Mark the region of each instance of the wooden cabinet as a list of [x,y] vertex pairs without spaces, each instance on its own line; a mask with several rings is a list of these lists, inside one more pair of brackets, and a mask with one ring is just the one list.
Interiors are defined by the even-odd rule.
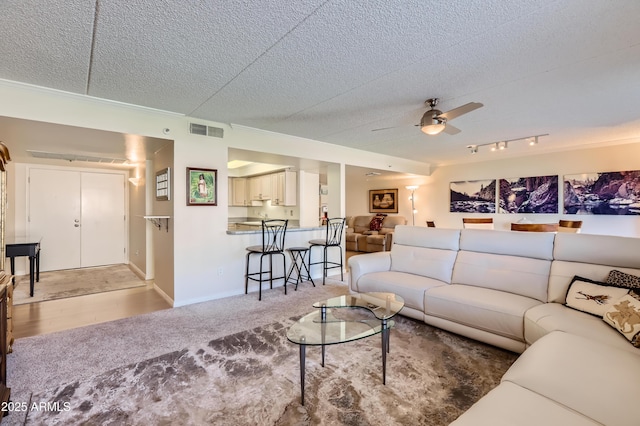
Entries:
[[248,178],[249,199],[255,201],[259,201],[268,200],[272,198],[272,192],[271,175],[262,175]]
[[262,201],[271,200],[271,206],[293,206],[297,205],[297,173],[289,170],[275,173],[245,178],[237,177],[229,178],[229,206],[250,206],[252,201]]
[[247,191],[247,178],[237,177],[229,178],[229,206],[246,206],[250,204]]
[[271,205],[286,206],[295,206],[297,203],[297,190],[296,173],[291,171],[283,171],[271,175],[272,191]]

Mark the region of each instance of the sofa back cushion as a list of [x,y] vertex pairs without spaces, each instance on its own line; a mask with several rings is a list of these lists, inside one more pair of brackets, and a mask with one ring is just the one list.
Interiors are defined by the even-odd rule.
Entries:
[[640,238],[636,238],[602,235],[559,233],[555,236],[554,253],[554,260],[550,271],[548,302],[564,303],[568,289],[572,279],[576,275],[598,281],[605,282],[611,270],[615,269],[633,275],[640,276]]
[[353,228],[355,233],[362,233],[370,230],[370,225],[371,219],[375,216],[371,215],[368,215],[370,216],[356,216],[353,220]]
[[542,232],[527,233],[510,231],[484,230],[477,229],[462,229],[460,239],[460,250],[524,257],[547,260],[553,260],[553,255],[554,233]]
[[382,222],[381,226],[380,233],[383,234],[395,231],[395,227],[398,225],[406,225],[407,221],[403,216],[386,216]]
[[499,290],[532,298],[543,302],[547,302],[548,281],[551,264],[554,233],[521,233],[505,231],[465,229],[461,231],[460,249],[453,272],[452,283],[469,285]]
[[446,283],[451,283],[451,276],[459,245],[460,230],[419,227],[400,225],[395,227],[394,238],[394,243],[391,249],[391,271],[404,272],[440,280]]

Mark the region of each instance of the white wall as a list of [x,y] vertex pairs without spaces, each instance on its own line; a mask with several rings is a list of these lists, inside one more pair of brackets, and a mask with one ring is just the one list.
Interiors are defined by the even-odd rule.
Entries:
[[[173,211],[171,219],[174,257],[173,261],[174,305],[178,306],[243,293],[244,279],[245,246],[258,244],[259,235],[227,235],[228,207],[227,160],[230,147],[338,163],[344,172],[343,158],[356,159],[349,164],[377,169],[414,172],[425,169],[425,165],[411,160],[400,159],[239,126],[231,127],[225,124],[196,120],[200,123],[225,128],[224,140],[188,134],[189,118],[176,114],[168,113],[4,81],[0,81],[0,115],[19,118],[174,140],[173,189]],[[186,206],[186,170],[187,166],[218,169],[218,206]],[[305,245],[309,239],[323,237],[323,231],[288,232],[287,245]],[[336,211],[344,212],[344,192],[337,197],[342,204]],[[169,136],[162,131],[166,128],[170,129]],[[257,290],[256,285],[249,290]],[[159,214],[152,211],[147,214]]]
[[[460,181],[553,175],[559,175],[560,189],[559,202],[562,203],[562,179],[565,174],[635,170],[640,169],[640,144],[630,144],[538,155],[514,159],[502,159],[477,163],[470,163],[437,168],[433,169],[431,176],[399,180],[382,181],[374,179],[357,183],[349,183],[347,190],[347,215],[357,215],[368,214],[368,189],[399,188],[399,214],[405,216],[411,224],[410,192],[404,186],[415,184],[421,186],[416,191],[416,225],[424,226],[426,220],[434,220],[437,227],[454,228],[462,228],[462,217],[470,214],[449,213],[450,182]],[[525,217],[532,222],[547,223],[557,222],[561,218],[583,220],[582,233],[588,233],[640,237],[640,216],[582,215],[564,215],[560,204],[559,214],[478,214],[473,217],[493,217],[496,229],[509,230],[511,222],[515,222]]]

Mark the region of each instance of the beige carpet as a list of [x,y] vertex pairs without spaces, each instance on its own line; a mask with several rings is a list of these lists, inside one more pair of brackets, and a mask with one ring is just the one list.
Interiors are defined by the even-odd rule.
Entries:
[[14,289],[14,305],[66,298],[129,288],[145,286],[146,282],[142,280],[125,264],[98,267],[44,272],[40,272],[40,281],[34,283],[34,296],[30,298],[30,284],[28,275],[16,277],[16,285]]

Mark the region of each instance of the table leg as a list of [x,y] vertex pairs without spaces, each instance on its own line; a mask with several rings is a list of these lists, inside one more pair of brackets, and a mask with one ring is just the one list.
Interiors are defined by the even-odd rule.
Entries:
[[10,260],[11,272],[12,278],[12,282],[15,287],[15,257],[11,257]]
[[321,327],[322,343],[321,347],[322,355],[322,359],[321,366],[324,367],[325,365],[325,353],[326,353],[325,349],[326,347],[324,343],[325,342],[326,332],[326,319],[327,309],[326,305],[322,305],[321,310],[321,320],[322,322]]
[[39,282],[40,270],[40,251],[39,248],[36,254],[36,282]]
[[35,257],[33,256],[29,256],[30,279],[30,297],[34,297],[34,288],[35,268],[35,264],[34,266],[35,261]]
[[304,405],[304,398],[305,376],[305,361],[306,345],[302,344],[300,346],[300,367],[301,389],[301,405],[305,406]]
[[386,319],[382,319],[382,330],[381,337],[382,343],[381,341],[382,351],[382,365],[383,385],[386,385],[386,359],[388,351],[388,346],[389,342],[388,338],[389,334],[389,330],[387,327],[387,323]]

